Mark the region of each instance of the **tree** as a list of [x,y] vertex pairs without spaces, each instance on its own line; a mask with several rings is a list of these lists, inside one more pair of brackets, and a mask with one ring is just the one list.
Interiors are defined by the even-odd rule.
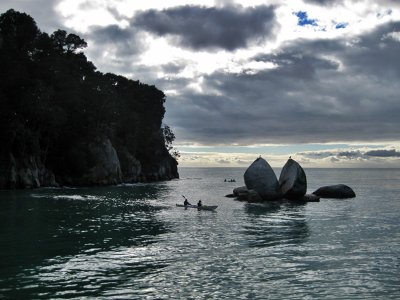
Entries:
[[10,8],[6,13],[0,15],[0,31],[2,43],[2,49],[8,49],[15,52],[27,54],[27,51],[32,50],[35,40],[40,33],[40,32],[33,18],[26,14],[18,12]]
[[10,10],[0,16],[0,145],[0,175],[2,170],[1,161],[10,161],[10,153],[17,159],[25,160],[27,155],[40,158],[43,164],[62,179],[81,177],[91,168],[89,150],[91,146],[100,140],[109,139],[117,151],[125,153],[128,161],[139,161],[144,169],[157,168],[157,163],[170,155],[179,158],[179,153],[171,146],[175,136],[168,126],[161,127],[165,111],[165,94],[154,86],[150,86],[118,75],[100,73],[79,49],[85,48],[87,44],[83,39],[74,34],[59,29],[50,35],[43,33],[38,29],[34,20],[26,14]]
[[82,39],[78,36],[74,34],[67,34],[67,32],[63,30],[56,30],[51,36],[51,38],[53,42],[54,48],[60,51],[60,52],[73,53],[78,49],[82,49],[87,47],[87,43]]
[[167,124],[162,129],[162,133],[164,138],[165,144],[166,149],[170,152],[171,156],[177,159],[180,157],[180,154],[178,150],[172,146],[172,144],[175,139],[175,135]]

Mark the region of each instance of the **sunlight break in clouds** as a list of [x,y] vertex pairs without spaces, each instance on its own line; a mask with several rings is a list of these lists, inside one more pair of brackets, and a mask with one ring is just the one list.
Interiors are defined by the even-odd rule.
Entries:
[[195,151],[191,152],[185,151],[181,152],[182,156],[180,160],[181,165],[187,167],[207,167],[211,166],[224,167],[241,167],[246,168],[260,155],[267,160],[272,167],[277,168],[282,168],[289,156],[296,160],[305,168],[330,168],[334,167],[353,168],[400,168],[400,147],[396,148],[393,146],[377,147],[365,147],[360,145],[355,147],[337,148],[333,147],[328,150],[312,151],[296,152],[288,154],[281,154],[259,151],[258,154],[254,153],[232,152],[208,152]]

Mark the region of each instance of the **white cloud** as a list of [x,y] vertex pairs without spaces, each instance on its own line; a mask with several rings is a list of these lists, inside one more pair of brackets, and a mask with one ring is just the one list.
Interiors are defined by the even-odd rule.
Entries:
[[79,0],[77,1],[62,1],[58,4],[57,8],[57,12],[65,18],[65,26],[71,28],[76,31],[84,33],[88,31],[89,27],[97,25],[104,26],[115,24],[122,25],[112,14],[107,8],[107,1],[93,0],[89,1]]
[[[350,149],[332,149],[328,151],[294,152],[291,154],[307,166],[400,166],[398,157],[366,156],[375,140],[381,139],[385,145],[381,150],[399,149],[399,145],[386,143],[391,140],[398,140],[398,117],[400,110],[398,99],[400,76],[396,47],[400,41],[400,27],[397,23],[400,19],[400,2],[386,0],[328,1],[306,0],[204,0],[139,1],[123,0],[82,0],[40,1],[40,9],[28,1],[3,0],[0,6],[3,10],[13,7],[23,11],[24,6],[38,24],[53,29],[59,21],[60,28],[76,32],[90,43],[85,55],[103,72],[112,72],[156,85],[168,95],[166,121],[176,133],[178,142],[190,144],[235,144],[239,145],[340,142],[349,143],[358,140],[366,144],[353,148],[360,155],[338,155]],[[180,28],[179,35],[157,34],[135,25],[135,19],[139,14],[151,10],[171,9],[190,4],[200,12],[205,7],[217,7],[220,17],[227,7],[244,10],[272,5],[274,9],[273,27],[265,36],[249,39],[245,36],[230,48],[220,41],[198,41],[199,47],[183,39],[194,37]],[[254,160],[254,153],[188,153],[182,154],[181,165],[193,165],[242,166]],[[316,22],[316,26],[298,26],[299,18],[293,13],[303,11]],[[279,167],[286,161],[287,155],[264,152],[275,166]]]
[[392,32],[387,34],[382,38],[385,39],[390,38],[396,41],[400,42],[400,32],[398,31],[394,31],[396,32]]
[[[182,151],[179,161],[180,165],[184,167],[207,167],[214,166],[225,167],[228,165],[231,167],[247,167],[260,155],[267,160],[272,167],[277,168],[282,168],[290,156],[305,168],[372,168],[377,167],[400,168],[400,144],[396,143],[389,143],[385,145],[380,144],[375,146],[371,144],[369,145],[355,145],[344,148],[337,148],[333,146],[331,149],[323,150],[316,150],[288,153],[290,154],[279,154],[268,152],[253,153],[237,152],[230,153],[228,152],[203,152],[198,150],[190,151]],[[201,149],[201,146],[196,146],[197,149]],[[295,147],[295,144],[289,147]]]
[[[317,38],[330,39],[342,36],[353,36],[372,28],[391,19],[400,19],[398,13],[394,11],[389,13],[390,6],[379,5],[371,1],[346,1],[345,5],[331,6],[318,6],[298,0],[274,1],[263,1],[259,0],[245,1],[205,1],[183,0],[160,1],[156,0],[140,1],[118,0],[81,0],[71,1],[63,0],[57,5],[57,10],[65,19],[65,25],[81,33],[86,33],[93,26],[106,26],[114,24],[126,29],[131,19],[138,12],[153,9],[161,10],[184,5],[199,5],[207,7],[233,5],[240,5],[244,7],[252,7],[268,4],[275,5],[279,25],[276,39],[270,39],[260,43],[253,44],[247,48],[232,52],[222,51],[195,51],[174,46],[166,38],[147,35],[144,43],[148,45],[147,49],[135,57],[135,64],[153,66],[170,62],[176,60],[184,60],[189,62],[184,74],[179,76],[196,78],[205,74],[210,74],[218,70],[224,70],[235,73],[246,72],[253,74],[262,68],[274,67],[251,61],[251,57],[257,52],[266,51],[275,51],[280,48],[282,43],[299,39],[313,39]],[[297,26],[297,18],[293,13],[297,11],[307,11],[310,18],[318,20],[318,28]],[[98,67],[102,70],[108,70],[107,61],[103,59]],[[334,27],[339,23],[349,24],[345,28],[338,30]],[[101,48],[101,45],[97,44],[89,44],[89,54],[92,48]],[[391,38],[396,38],[397,34],[392,34]],[[96,57],[90,57],[96,63]],[[154,74],[155,79],[158,74]]]

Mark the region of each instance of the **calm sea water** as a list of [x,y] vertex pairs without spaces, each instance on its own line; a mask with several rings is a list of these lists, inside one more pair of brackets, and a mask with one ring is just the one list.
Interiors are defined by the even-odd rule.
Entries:
[[[181,168],[181,180],[151,184],[140,184],[101,188],[51,189],[0,192],[0,298],[21,299],[80,299],[84,298],[141,299],[400,299],[400,169],[394,169],[314,169],[306,170],[310,192],[323,185],[341,183],[349,184],[357,194],[356,199],[341,200],[323,199],[318,203],[296,204],[282,203],[250,204],[223,197],[235,187],[242,185],[244,169],[199,169]],[[204,204],[218,205],[216,212],[179,208],[174,205],[183,202],[182,194],[194,202],[201,198]],[[224,182],[224,179],[236,179],[236,183]]]

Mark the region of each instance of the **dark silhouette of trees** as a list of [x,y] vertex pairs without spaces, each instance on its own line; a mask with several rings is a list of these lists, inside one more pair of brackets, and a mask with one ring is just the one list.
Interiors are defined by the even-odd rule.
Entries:
[[99,139],[109,138],[116,148],[128,149],[129,153],[141,161],[144,166],[156,156],[174,154],[172,143],[175,137],[168,126],[161,128],[165,110],[164,106],[165,96],[163,92],[154,87],[113,74],[99,72],[81,51],[88,45],[83,39],[76,35],[60,29],[49,35],[40,31],[32,17],[11,9],[0,16],[0,142],[2,146],[0,153],[0,162],[6,160],[10,153],[16,157],[23,157],[27,155],[39,155],[46,166],[57,174],[72,176],[81,174],[85,169],[90,168],[90,159],[87,148],[90,143]]
[[63,30],[57,30],[51,35],[51,39],[54,49],[57,50],[61,52],[65,52],[69,53],[74,52],[78,49],[82,49],[87,47],[87,43],[82,39],[78,36],[74,34],[67,34],[67,32]]

